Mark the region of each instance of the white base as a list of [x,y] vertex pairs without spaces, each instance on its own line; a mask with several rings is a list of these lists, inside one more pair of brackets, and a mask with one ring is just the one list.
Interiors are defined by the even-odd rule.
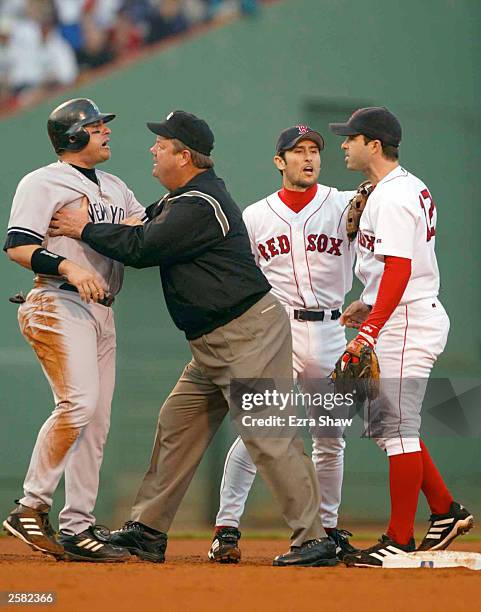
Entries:
[[383,568],[430,568],[434,569],[438,568],[465,567],[474,570],[481,570],[481,554],[476,552],[448,551],[429,551],[425,552],[416,552],[390,556],[383,559]]

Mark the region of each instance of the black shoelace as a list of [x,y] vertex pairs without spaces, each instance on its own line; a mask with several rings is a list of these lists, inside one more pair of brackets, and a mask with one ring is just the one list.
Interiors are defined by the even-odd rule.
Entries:
[[307,542],[303,543],[301,547],[298,548],[300,548],[309,549],[322,543],[322,539],[312,539],[314,540],[310,540]]
[[110,536],[110,532],[109,528],[100,524],[95,525],[91,525],[88,529],[93,536],[98,540],[102,542],[109,542]]
[[143,525],[139,522],[129,520],[129,521],[124,522],[126,523],[121,527],[119,531],[132,531],[130,530],[144,531]]
[[335,540],[337,535],[339,538],[344,539],[348,539],[348,538],[353,536],[353,534],[347,530],[341,529],[343,530],[337,530],[337,528],[333,535]]

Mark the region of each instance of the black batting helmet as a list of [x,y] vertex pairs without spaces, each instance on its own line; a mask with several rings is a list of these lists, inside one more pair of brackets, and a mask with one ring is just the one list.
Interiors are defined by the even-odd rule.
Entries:
[[90,136],[88,131],[84,129],[84,126],[100,121],[107,122],[115,118],[116,114],[107,114],[101,113],[98,107],[92,100],[85,98],[77,98],[65,102],[53,110],[48,119],[47,127],[49,136],[52,143],[57,154],[67,151],[79,151],[86,147],[89,141]]

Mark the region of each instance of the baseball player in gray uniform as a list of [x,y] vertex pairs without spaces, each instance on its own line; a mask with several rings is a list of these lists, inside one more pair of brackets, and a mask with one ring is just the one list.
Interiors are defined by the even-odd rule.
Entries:
[[[293,340],[293,361],[294,375],[301,393],[310,394],[322,391],[322,379],[327,379],[346,340],[344,330],[339,323],[344,297],[352,285],[354,254],[346,234],[345,214],[354,191],[343,192],[317,183],[321,165],[320,151],[325,147],[322,135],[305,125],[296,125],[282,131],[277,142],[274,163],[282,175],[282,188],[246,208],[243,214],[255,260],[272,286],[272,290],[289,314]],[[209,559],[223,563],[238,563],[241,554],[238,546],[240,521],[248,495],[256,474],[256,469],[243,441],[239,436],[228,451],[220,491],[220,504],[213,541],[208,555]],[[356,551],[349,542],[350,532],[337,528],[343,476],[344,438],[332,428],[315,428],[312,455],[321,492],[320,516],[326,533],[335,542],[338,558]]]
[[[96,165],[110,159],[109,138],[111,131],[107,125],[116,115],[101,113],[95,103],[87,99],[73,99],[55,108],[48,120],[48,132],[58,157],[57,161],[27,174],[19,183],[14,198],[4,247],[10,259],[36,273],[34,286],[17,313],[22,334],[35,352],[53,393],[55,406],[39,432],[24,483],[24,495],[3,523],[6,530],[35,549],[61,559],[101,562],[123,561],[130,557],[128,551],[111,545],[96,526],[93,511],[97,495],[104,444],[109,430],[111,402],[114,388],[116,342],[112,302],[122,283],[123,265],[95,252],[82,242],[66,237],[52,237],[47,234],[52,215],[63,207],[76,208],[87,198],[91,222],[117,223],[128,217],[145,217],[145,211],[125,184],[114,175],[94,169]],[[65,505],[59,516],[60,531],[57,539],[48,517],[54,493],[63,474],[65,478]]]

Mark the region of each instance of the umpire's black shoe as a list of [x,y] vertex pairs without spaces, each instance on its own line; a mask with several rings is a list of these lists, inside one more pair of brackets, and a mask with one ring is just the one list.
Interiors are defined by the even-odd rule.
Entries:
[[221,527],[216,530],[208,555],[209,560],[216,562],[227,564],[238,563],[241,558],[241,552],[238,546],[238,542],[241,537],[241,533],[236,527]]
[[124,548],[113,546],[109,541],[109,531],[105,528],[96,525],[90,527],[77,535],[73,535],[60,531],[58,538],[64,549],[64,554],[60,559],[66,561],[76,561],[106,563],[123,562],[129,560],[131,557],[130,553]]
[[332,529],[326,530],[328,537],[333,540],[336,546],[336,554],[338,559],[342,561],[345,555],[350,554],[356,554],[359,550],[354,547],[349,541],[349,537],[352,537],[352,533],[346,530],[334,528]]
[[23,541],[33,549],[41,552],[53,555],[57,557],[62,555],[64,550],[61,544],[56,540],[55,533],[49,521],[47,509],[35,509],[19,504],[8,516],[3,523],[3,526],[7,532]]
[[310,567],[335,566],[338,561],[336,554],[336,546],[332,539],[327,538],[317,539],[307,541],[300,546],[292,546],[289,552],[282,555],[278,555],[273,562],[273,566],[299,566]]
[[132,554],[146,561],[161,563],[165,562],[165,553],[167,545],[167,534],[153,529],[139,522],[131,521],[127,521],[121,529],[110,532],[110,543],[125,548]]

